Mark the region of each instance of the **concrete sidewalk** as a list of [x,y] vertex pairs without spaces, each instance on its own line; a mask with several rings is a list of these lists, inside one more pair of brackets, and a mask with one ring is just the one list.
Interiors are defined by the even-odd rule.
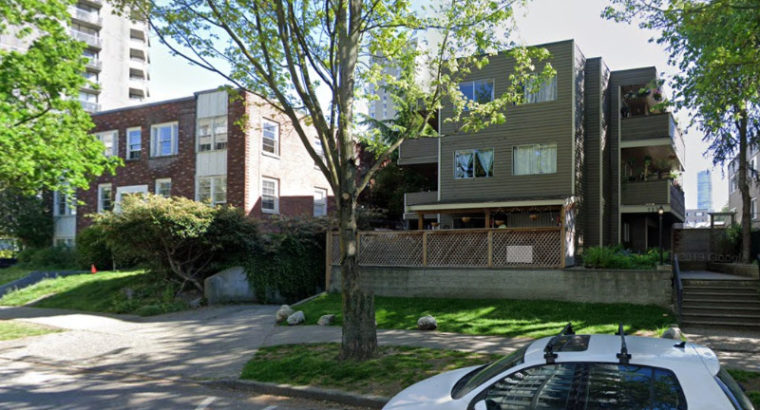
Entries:
[[[31,308],[0,308],[0,319],[15,319],[66,329],[70,331],[22,339],[0,342],[0,358],[131,374],[149,377],[197,380],[233,379],[239,377],[242,368],[259,347],[282,344],[341,342],[341,329],[337,327],[301,326],[292,327],[276,326],[273,319],[277,306],[249,305],[218,306],[148,318],[114,315],[98,315],[62,310]],[[527,343],[530,339],[466,335],[435,332],[396,330],[378,330],[378,342],[383,345],[404,345],[507,354]],[[706,336],[702,334],[689,334],[690,341],[705,344],[716,350],[722,362],[730,367],[760,371],[760,336],[753,335]]]

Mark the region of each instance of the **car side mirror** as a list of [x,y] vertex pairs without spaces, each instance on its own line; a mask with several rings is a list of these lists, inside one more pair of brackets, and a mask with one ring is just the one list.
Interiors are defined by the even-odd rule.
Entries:
[[477,402],[473,405],[474,410],[487,410],[486,400],[481,400]]

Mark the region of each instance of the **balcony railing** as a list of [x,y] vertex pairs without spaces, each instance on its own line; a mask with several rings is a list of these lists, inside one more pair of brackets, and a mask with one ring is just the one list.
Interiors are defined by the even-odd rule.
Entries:
[[428,204],[436,202],[438,198],[438,191],[430,191],[428,192],[413,192],[404,194],[404,209],[405,215],[403,216],[407,219],[416,218],[416,214],[408,212],[407,210],[409,206],[423,204]]
[[71,30],[70,33],[76,40],[85,42],[86,44],[90,46],[98,49],[102,48],[102,44],[100,38],[96,36],[76,30]]
[[685,209],[684,194],[681,189],[674,185],[672,179],[664,179],[659,180],[632,182],[623,182],[621,189],[621,205],[650,206],[652,212],[656,212],[659,206],[669,205],[671,210],[681,216],[684,216]]
[[101,71],[102,69],[102,61],[101,61],[97,59],[89,59],[87,63],[86,64],[86,68],[87,68],[94,71]]
[[671,113],[661,113],[642,116],[634,116],[621,119],[621,142],[631,144],[644,143],[663,138],[669,138],[671,143],[669,143],[683,165],[684,162],[685,146],[683,139],[675,121]]
[[100,107],[99,104],[91,102],[84,101],[80,101],[80,103],[85,111],[90,112],[95,112],[99,111]]
[[102,17],[95,13],[85,11],[77,7],[73,6],[68,9],[73,20],[82,23],[97,27],[102,27]]
[[438,142],[437,138],[420,138],[405,141],[399,148],[399,154],[398,165],[434,164],[438,162]]

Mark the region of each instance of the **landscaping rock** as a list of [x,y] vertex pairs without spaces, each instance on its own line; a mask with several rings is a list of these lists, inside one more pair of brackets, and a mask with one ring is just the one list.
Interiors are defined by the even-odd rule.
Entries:
[[335,315],[333,314],[327,314],[329,315],[324,315],[320,317],[317,323],[320,326],[328,326],[333,324],[335,320]]
[[286,305],[282,305],[278,310],[276,313],[276,321],[277,323],[281,323],[288,319],[288,317],[295,313],[293,309],[290,306]]
[[682,339],[682,333],[679,327],[675,326],[673,326],[669,328],[662,334],[661,338],[667,338],[676,340],[681,341]]
[[305,322],[305,316],[303,312],[302,311],[298,311],[290,315],[287,319],[287,323],[290,325],[296,325],[301,324]]
[[417,326],[419,330],[433,330],[437,329],[437,323],[435,318],[429,315],[421,317],[420,317],[417,322]]

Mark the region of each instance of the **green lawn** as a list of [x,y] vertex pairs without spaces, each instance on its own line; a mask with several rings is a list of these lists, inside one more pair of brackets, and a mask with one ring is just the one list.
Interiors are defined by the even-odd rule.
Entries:
[[[111,272],[105,271],[94,274],[84,274],[44,280],[36,284],[5,295],[0,301],[0,305],[11,306],[25,305],[38,300],[33,306],[40,307],[73,309],[77,310],[112,313],[128,313],[146,316],[186,309],[186,303],[174,300],[175,287],[152,274],[140,270],[125,272]],[[132,289],[132,299],[128,299],[126,289]]]
[[282,383],[294,385],[307,385],[338,389],[363,394],[371,394],[389,397],[394,395],[407,386],[442,372],[472,365],[478,365],[493,361],[502,356],[412,347],[390,346],[382,346],[378,348],[378,354],[376,358],[363,362],[337,360],[340,348],[340,344],[315,344],[313,345],[288,345],[267,347],[259,349],[252,360],[248,362],[243,370],[241,378],[265,382]]
[[[617,331],[618,323],[623,322],[627,333],[641,332],[659,334],[677,319],[668,310],[655,306],[644,306],[628,304],[591,304],[553,301],[519,300],[407,298],[375,297],[377,327],[387,329],[415,329],[418,317],[429,314],[435,317],[440,331],[479,335],[519,336],[536,338],[558,334],[569,321],[577,332],[594,333],[613,333]],[[341,297],[338,293],[321,296],[298,307],[304,311],[308,324],[314,324],[322,314],[336,314],[335,326],[342,323]]]
[[36,336],[60,331],[58,330],[31,324],[4,320],[0,320],[0,341],[8,340],[32,336]]
[[24,277],[34,270],[13,266],[8,268],[0,269],[0,285],[2,285],[14,281],[23,277]]
[[756,408],[760,408],[760,372],[745,371],[745,370],[728,369],[728,371],[736,381],[740,383],[746,389],[746,393]]

